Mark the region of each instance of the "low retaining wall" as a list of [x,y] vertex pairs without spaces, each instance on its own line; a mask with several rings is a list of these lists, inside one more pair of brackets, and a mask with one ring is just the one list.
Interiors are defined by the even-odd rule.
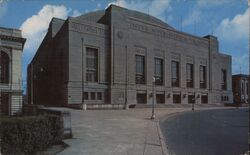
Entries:
[[38,115],[45,114],[52,114],[60,116],[60,118],[61,118],[63,122],[64,132],[64,137],[63,137],[64,139],[71,138],[72,138],[71,120],[71,114],[70,112],[65,110],[52,108],[44,107],[38,107],[37,109],[37,113]]

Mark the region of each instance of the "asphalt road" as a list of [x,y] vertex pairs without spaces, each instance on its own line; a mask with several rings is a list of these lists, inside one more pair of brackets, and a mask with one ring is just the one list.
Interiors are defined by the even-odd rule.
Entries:
[[161,126],[163,133],[165,137],[166,143],[171,154],[182,155],[239,155],[247,152],[248,148],[248,131],[249,111],[246,107],[245,109],[222,109],[216,110],[194,111],[186,112],[168,117],[167,119],[161,121]]

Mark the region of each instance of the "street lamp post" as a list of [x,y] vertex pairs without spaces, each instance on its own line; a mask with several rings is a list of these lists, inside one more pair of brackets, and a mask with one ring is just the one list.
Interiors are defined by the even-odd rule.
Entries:
[[151,119],[155,119],[155,110],[154,112],[155,106],[155,100],[154,102],[155,98],[155,77],[153,77],[152,82],[152,114]]
[[82,52],[81,51],[82,55],[82,70],[81,68],[82,73],[81,71],[82,77],[82,82],[81,80],[82,84],[81,83],[82,87],[82,108],[83,110],[87,110],[87,106],[85,102],[84,101],[84,74],[85,76],[84,67],[85,67],[84,64],[84,59],[83,61],[84,57],[84,47],[83,49],[84,38],[81,38]]
[[128,106],[127,99],[128,95],[128,91],[127,93],[128,89],[128,71],[127,67],[128,63],[127,65],[127,58],[128,60],[127,55],[128,52],[127,51],[127,46],[125,46],[125,50],[126,54],[125,61],[126,62],[125,67],[125,104],[124,108],[125,110],[129,109]]
[[193,99],[194,100],[192,104],[192,111],[194,111],[194,104],[195,100]]
[[196,98],[195,94],[194,97],[191,99],[193,100],[192,105],[192,111],[194,111],[194,104],[196,100],[195,98]]

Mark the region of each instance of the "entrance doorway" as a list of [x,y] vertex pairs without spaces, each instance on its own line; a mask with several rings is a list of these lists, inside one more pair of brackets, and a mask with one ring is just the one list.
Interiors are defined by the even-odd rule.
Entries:
[[156,94],[156,100],[157,104],[164,104],[165,102],[165,94],[164,93],[162,94]]
[[189,95],[188,93],[188,103],[191,104],[195,104],[195,94],[194,93],[190,93]]
[[201,97],[201,103],[203,104],[207,104],[208,102],[208,95],[207,94],[203,94]]
[[137,103],[140,104],[146,104],[147,102],[147,94],[145,93],[137,93],[137,98],[136,96],[137,100]]
[[0,99],[1,113],[1,114],[5,115],[9,115],[10,113],[10,109],[9,111],[10,107],[10,103],[9,105],[10,101],[10,97],[9,93],[1,93]]

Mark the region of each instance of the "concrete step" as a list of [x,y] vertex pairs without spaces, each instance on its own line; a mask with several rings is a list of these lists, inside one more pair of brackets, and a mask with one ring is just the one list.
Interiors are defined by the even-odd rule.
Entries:
[[122,104],[87,104],[87,109],[123,109],[124,107],[124,105]]
[[[124,104],[87,104],[87,109],[91,110],[98,109],[124,109]],[[187,108],[192,107],[192,104],[155,104],[155,107],[158,108]],[[128,106],[130,109],[135,108],[152,108],[152,104],[132,104]],[[194,107],[221,107],[225,105],[211,104],[194,104]]]
[[[186,108],[190,107],[191,109],[192,105],[193,104],[155,104],[155,107],[158,108],[183,108],[187,107]],[[225,105],[211,104],[194,104],[194,107],[221,107]],[[135,107],[136,108],[152,108],[152,104],[138,104],[134,105]]]

